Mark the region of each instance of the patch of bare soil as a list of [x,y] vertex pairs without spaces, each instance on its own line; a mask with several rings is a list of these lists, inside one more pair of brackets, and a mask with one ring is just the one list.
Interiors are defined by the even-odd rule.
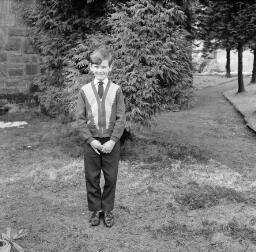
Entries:
[[[256,199],[255,195],[256,187],[254,180],[210,158],[209,154],[203,152],[191,145],[185,145],[178,142],[167,144],[160,144],[156,141],[139,140],[135,143],[128,144],[126,156],[131,156],[120,163],[115,208],[116,224],[110,229],[104,227],[103,223],[97,227],[90,227],[88,223],[88,215],[82,157],[75,154],[79,152],[73,136],[65,126],[47,118],[33,117],[22,115],[23,119],[29,123],[23,128],[10,128],[0,130],[1,149],[0,154],[1,163],[0,172],[1,177],[0,190],[0,230],[4,232],[8,225],[17,228],[25,228],[29,230],[29,234],[18,243],[28,251],[65,251],[144,252],[189,251],[193,252],[204,251],[256,251]],[[18,119],[17,115],[8,119]]]

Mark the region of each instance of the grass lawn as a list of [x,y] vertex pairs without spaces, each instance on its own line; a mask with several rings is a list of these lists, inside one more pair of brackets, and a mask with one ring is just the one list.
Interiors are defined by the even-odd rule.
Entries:
[[188,251],[192,252],[205,251],[256,251],[256,210],[255,181],[211,159],[210,153],[191,145],[182,143],[178,136],[174,135],[169,143],[160,142],[157,136],[152,134],[129,141],[122,148],[122,159],[119,168],[115,210],[116,223],[110,230],[102,225],[93,228],[89,226],[83,166],[82,144],[77,135],[70,126],[62,124],[56,120],[48,118],[31,111],[25,111],[21,113],[11,113],[0,117],[0,121],[27,121],[28,125],[17,128],[0,129],[0,158],[1,162],[0,171],[0,231],[5,232],[7,226],[20,229],[25,227],[29,231],[27,236],[16,242],[28,251],[35,252],[55,251],[110,252],[151,252]]
[[193,78],[193,86],[197,89],[201,89],[206,87],[215,86],[216,86],[223,83],[232,81],[238,78],[236,77],[238,76],[232,76],[231,78],[227,78],[223,75],[194,75]]
[[256,131],[256,84],[250,84],[245,86],[246,92],[241,93],[237,94],[237,89],[233,90],[230,90],[224,93],[225,97],[230,101],[241,114],[243,114],[245,121],[248,127],[255,131]]

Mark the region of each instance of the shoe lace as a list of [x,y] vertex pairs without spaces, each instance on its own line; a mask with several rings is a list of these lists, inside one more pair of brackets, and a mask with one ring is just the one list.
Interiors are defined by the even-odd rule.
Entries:
[[98,216],[99,214],[99,212],[95,211],[92,213],[92,218],[94,218]]
[[105,214],[105,218],[110,219],[114,218],[113,217],[113,213],[111,212],[106,211]]

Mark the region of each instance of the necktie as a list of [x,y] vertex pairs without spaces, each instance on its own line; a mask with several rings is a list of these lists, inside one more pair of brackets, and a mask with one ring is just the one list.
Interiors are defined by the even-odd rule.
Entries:
[[101,99],[103,95],[103,93],[104,89],[103,91],[104,86],[103,88],[103,82],[101,81],[99,82],[98,83],[98,94]]

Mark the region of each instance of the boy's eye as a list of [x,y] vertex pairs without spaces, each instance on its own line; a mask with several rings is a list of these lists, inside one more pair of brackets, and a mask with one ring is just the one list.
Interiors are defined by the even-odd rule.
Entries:
[[95,68],[106,68],[106,66],[94,65]]
[[95,65],[94,67],[97,69],[106,69],[108,67],[104,66]]

